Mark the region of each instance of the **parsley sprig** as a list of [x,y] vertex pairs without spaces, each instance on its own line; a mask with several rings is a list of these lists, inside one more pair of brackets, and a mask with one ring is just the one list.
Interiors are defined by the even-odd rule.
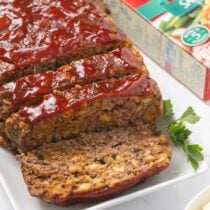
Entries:
[[[190,136],[192,132],[186,127],[186,123],[194,124],[198,122],[200,118],[195,112],[191,106],[189,106],[185,112],[181,115],[181,117],[174,121],[170,122],[168,126],[168,130],[169,136],[172,142],[177,146],[181,147],[187,156],[188,160],[191,164],[194,169],[197,170],[199,166],[199,162],[203,160],[204,159],[204,155],[202,153],[203,149],[197,144],[190,144],[189,141],[189,136]],[[173,106],[170,100],[165,100],[163,101],[164,109],[164,117],[168,118],[173,116]]]
[[165,117],[169,117],[173,115],[174,114],[173,111],[173,106],[170,100],[164,100],[163,102],[164,116]]

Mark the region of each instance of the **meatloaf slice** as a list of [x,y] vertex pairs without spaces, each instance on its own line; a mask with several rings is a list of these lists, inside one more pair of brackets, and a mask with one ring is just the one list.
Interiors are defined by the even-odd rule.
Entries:
[[[121,46],[130,46],[130,42],[125,34],[115,26],[110,16],[106,15],[104,10],[105,6],[96,6],[98,1],[88,0],[65,0],[61,1],[57,0],[50,0],[46,1],[40,0],[23,0],[21,1],[16,0],[12,1],[5,1],[1,3],[0,32],[0,84],[18,79],[24,76],[45,71],[50,69],[54,70],[63,64],[67,64],[74,60],[91,56],[97,54],[104,53]],[[101,0],[99,5],[104,5]]]
[[96,81],[109,78],[118,78],[127,75],[138,73],[146,74],[147,72],[146,68],[144,64],[141,56],[135,48],[130,49],[125,47],[123,48],[119,48],[110,52],[110,53],[98,55],[88,58],[75,61],[70,64],[61,67],[56,71],[50,71],[28,76],[21,78],[16,81],[5,84],[0,87],[0,120],[4,120],[6,117],[10,116],[12,112],[17,111],[21,105],[28,105],[33,104],[38,102],[42,99],[45,94],[51,93],[54,89],[62,90],[70,88],[77,84],[82,85],[90,83]]
[[132,128],[124,129],[120,128],[108,132],[90,133],[82,134],[77,138],[70,140],[50,144],[46,144],[31,152],[19,156],[21,162],[24,179],[29,191],[32,196],[40,197],[46,201],[59,205],[67,205],[76,202],[81,202],[108,198],[127,189],[132,186],[161,171],[169,165],[171,154],[171,150],[169,146],[167,137],[163,135],[159,136],[153,135],[149,132],[143,132],[142,129],[138,130]]
[[126,126],[130,124],[138,123],[139,121],[153,124],[157,117],[161,115],[162,111],[162,103],[160,91],[155,81],[147,75],[136,74],[116,79],[103,80],[83,86],[77,86],[76,88],[59,92],[59,91],[46,95],[40,104],[36,105],[23,107],[16,113],[6,120],[6,132],[11,141],[11,145],[18,147],[19,151],[26,151],[34,148],[46,142],[52,142],[74,137],[81,132],[92,131],[106,130],[116,126]]

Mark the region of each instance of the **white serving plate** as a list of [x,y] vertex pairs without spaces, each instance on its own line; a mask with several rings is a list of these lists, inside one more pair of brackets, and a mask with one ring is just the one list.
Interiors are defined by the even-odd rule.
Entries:
[[[161,188],[195,176],[207,170],[208,167],[205,160],[202,162],[197,172],[194,171],[186,160],[186,158],[182,151],[173,146],[173,151],[172,160],[170,166],[163,172],[148,179],[147,181],[132,188],[115,198],[99,202],[84,204],[78,204],[70,206],[64,209],[72,210],[87,209],[91,210],[100,209],[104,209],[130,200],[135,199],[152,192],[161,189]],[[209,107],[191,93],[165,72],[153,62],[145,56],[145,61],[152,76],[158,82],[164,98],[166,99],[170,98],[173,102],[176,115],[179,116],[190,104],[201,117],[200,122],[190,127],[193,132],[190,140],[195,143],[198,143],[206,149],[210,138],[209,119],[210,121],[210,111]],[[1,148],[0,149],[0,180],[15,210],[60,210],[65,208],[59,207],[46,203],[40,199],[32,197],[29,194],[21,174],[19,162],[7,151]],[[203,152],[210,154],[207,150]],[[210,158],[206,155],[206,159]]]
[[186,210],[202,210],[206,204],[207,205],[210,201],[210,186],[208,186],[205,188],[200,192],[193,197],[193,198],[188,204],[185,209]]

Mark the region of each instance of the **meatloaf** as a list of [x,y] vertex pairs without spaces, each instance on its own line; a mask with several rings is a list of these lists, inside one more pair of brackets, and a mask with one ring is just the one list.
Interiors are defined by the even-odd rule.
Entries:
[[107,10],[105,10],[102,1],[98,0],[64,0],[60,1],[52,0],[45,1],[41,0],[15,0],[11,1],[5,1],[1,2],[0,31],[0,85],[6,82],[12,81],[27,75],[33,74],[51,69],[54,70],[61,65],[70,63],[71,61],[101,53],[104,53],[121,46],[130,46],[130,42],[125,34],[115,26],[110,16],[106,15]]
[[59,92],[59,91],[46,95],[39,105],[23,106],[18,112],[13,114],[6,121],[6,132],[11,141],[10,144],[14,147],[18,147],[19,151],[27,151],[37,147],[45,142],[52,142],[74,137],[81,132],[92,131],[108,130],[116,126],[121,127],[140,122],[145,122],[153,124],[157,118],[162,112],[162,103],[160,91],[155,81],[151,79],[148,75],[135,74],[117,79],[109,79],[96,82],[83,86],[78,86],[75,88]]
[[143,62],[141,55],[134,48],[130,49],[125,47],[123,48],[118,48],[106,54],[97,55],[92,57],[75,61],[70,64],[61,67],[56,71],[49,71],[28,76],[21,78],[16,81],[11,82],[5,84],[0,87],[0,120],[5,120],[6,117],[10,116],[12,112],[17,111],[21,105],[28,105],[32,104],[37,103],[42,99],[44,95],[53,92],[53,90],[62,90],[70,88],[77,84],[82,85],[87,84],[92,82],[109,78],[118,78],[127,75],[138,73],[146,74],[147,72],[146,68]]
[[32,196],[40,197],[48,202],[51,202],[58,205],[67,205],[74,202],[79,202],[102,199],[112,196],[127,189],[132,186],[161,171],[169,165],[171,154],[171,150],[169,146],[167,137],[163,135],[158,136],[147,130],[130,128],[124,129],[120,128],[108,132],[88,133],[82,134],[77,138],[70,140],[57,142],[57,143],[46,144],[33,151],[19,156],[21,163],[22,172],[29,191]]

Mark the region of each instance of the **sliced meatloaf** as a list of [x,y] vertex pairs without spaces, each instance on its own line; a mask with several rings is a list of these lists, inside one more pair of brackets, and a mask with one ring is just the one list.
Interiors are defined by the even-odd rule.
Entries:
[[130,49],[125,47],[123,48],[118,48],[106,54],[97,55],[92,57],[75,61],[70,64],[61,67],[56,71],[49,71],[24,77],[12,82],[5,84],[0,87],[0,120],[4,120],[6,117],[10,116],[12,112],[17,111],[21,105],[28,105],[33,104],[38,102],[42,99],[44,95],[50,93],[54,90],[62,90],[70,88],[77,84],[82,85],[90,83],[96,81],[109,78],[118,78],[127,75],[138,73],[146,74],[147,72],[146,68],[143,62],[141,55],[134,48]]
[[163,170],[169,165],[171,154],[171,150],[169,146],[167,137],[163,135],[157,136],[148,131],[142,129],[127,128],[126,130],[121,128],[113,130],[109,132],[89,133],[82,134],[77,138],[70,140],[50,144],[46,144],[31,152],[19,156],[21,163],[23,176],[29,191],[32,196],[40,197],[48,202],[51,202],[58,205],[67,205],[74,202],[81,202],[102,199],[109,197],[121,192],[155,174]]
[[130,42],[125,34],[115,26],[110,16],[105,15],[107,11],[101,0],[65,0],[61,1],[57,0],[50,0],[46,1],[40,0],[16,0],[12,1],[5,1],[1,2],[0,33],[0,85],[6,82],[15,80],[24,76],[44,71],[51,69],[55,70],[59,66],[81,58],[89,57],[96,54],[104,53],[121,46],[130,46]]
[[59,91],[46,95],[40,104],[36,105],[23,107],[16,113],[6,120],[6,132],[11,141],[11,146],[18,147],[19,151],[26,151],[34,148],[46,142],[51,142],[74,137],[81,132],[92,131],[106,130],[116,126],[126,126],[130,124],[138,123],[139,121],[153,124],[157,117],[161,115],[162,111],[162,103],[160,91],[155,81],[147,75],[136,74],[116,79],[103,80],[83,86],[78,86],[72,89],[59,92]]

